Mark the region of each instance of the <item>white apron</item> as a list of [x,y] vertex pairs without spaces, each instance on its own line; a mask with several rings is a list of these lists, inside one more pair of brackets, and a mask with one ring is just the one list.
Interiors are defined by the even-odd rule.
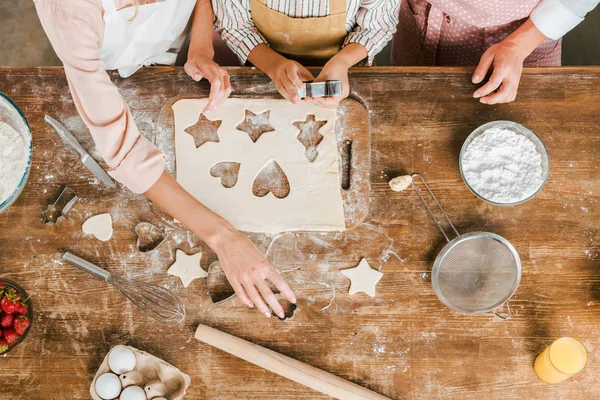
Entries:
[[126,78],[130,76],[143,66],[148,66],[153,64],[174,65],[178,54],[186,38],[188,25],[196,0],[169,0],[139,6],[137,16],[130,21],[135,13],[135,7],[128,7],[118,11],[114,0],[103,0],[105,30],[100,55],[106,70],[118,70],[120,76]]

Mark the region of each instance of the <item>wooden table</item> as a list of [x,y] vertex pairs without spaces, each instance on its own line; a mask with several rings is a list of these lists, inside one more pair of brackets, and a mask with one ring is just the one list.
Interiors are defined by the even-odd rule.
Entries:
[[[394,399],[596,399],[600,397],[600,260],[599,228],[600,173],[597,152],[600,148],[600,68],[533,69],[524,72],[518,100],[510,105],[486,106],[471,98],[473,89],[468,68],[370,68],[354,70],[351,76],[352,96],[368,107],[372,134],[371,191],[368,217],[358,228],[341,233],[304,233],[250,236],[275,264],[286,271],[300,302],[295,317],[283,322],[247,310],[237,299],[215,308],[206,293],[206,280],[196,281],[187,289],[165,272],[177,247],[187,252],[203,250],[202,264],[205,268],[217,258],[204,244],[156,209],[145,199],[120,187],[113,191],[99,184],[43,122],[45,112],[64,122],[94,155],[99,158],[71,100],[62,69],[56,68],[0,68],[0,90],[14,99],[29,119],[34,138],[34,163],[27,187],[17,203],[0,217],[0,276],[20,282],[32,295],[36,314],[27,340],[0,362],[0,399],[88,399],[91,380],[107,351],[116,344],[129,344],[165,359],[193,377],[188,399],[321,399],[326,397],[193,340],[194,327],[201,322],[252,341],[355,382]],[[513,317],[506,322],[490,315],[466,316],[453,313],[436,298],[430,283],[431,264],[444,241],[412,191],[396,194],[387,189],[388,179],[406,171],[423,173],[461,232],[484,230],[503,235],[515,245],[523,262],[522,282],[512,301]],[[499,118],[520,122],[539,134],[549,150],[552,172],[544,189],[535,199],[515,208],[492,207],[475,198],[461,181],[457,159],[463,141],[476,126]],[[189,312],[185,325],[174,328],[158,325],[105,284],[60,261],[60,252],[66,248],[112,271],[160,283],[180,294]],[[141,130],[151,138],[162,105],[175,96],[206,97],[209,85],[193,83],[180,68],[147,68],[127,80],[115,79]],[[536,379],[532,366],[535,356],[561,335],[580,338],[590,352],[587,369],[572,380],[559,385],[547,385]],[[347,294],[349,283],[338,270],[355,266],[362,256],[384,273],[375,297]],[[40,214],[65,185],[75,188],[81,198],[61,226],[45,227]],[[250,69],[232,69],[231,74],[236,96],[274,97],[274,89],[267,78]],[[140,254],[135,247],[134,226],[140,221],[149,221],[166,230],[169,240],[154,253]],[[110,211],[114,219],[115,237],[105,244],[83,235],[79,226],[88,216]]]

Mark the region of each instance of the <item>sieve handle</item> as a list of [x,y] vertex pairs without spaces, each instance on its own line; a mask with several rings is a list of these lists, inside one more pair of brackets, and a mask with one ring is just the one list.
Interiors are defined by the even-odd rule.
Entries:
[[506,302],[507,313],[506,315],[502,315],[497,312],[497,310],[493,310],[492,313],[496,315],[498,317],[503,320],[508,320],[511,316],[511,310],[509,301]]
[[416,186],[414,182],[417,177],[423,184],[431,198],[433,199],[444,218],[450,226],[457,237],[460,235],[441,204],[428,185],[422,175],[416,173],[411,175],[412,179],[412,186],[413,188],[431,216],[439,230],[447,241],[450,242],[450,239],[448,235],[444,230],[441,224],[442,221],[436,217],[429,205],[425,200],[420,189]]

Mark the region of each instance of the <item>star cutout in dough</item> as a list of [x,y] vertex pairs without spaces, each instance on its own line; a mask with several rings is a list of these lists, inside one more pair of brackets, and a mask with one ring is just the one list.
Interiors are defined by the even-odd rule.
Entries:
[[256,142],[260,137],[264,133],[276,130],[270,125],[269,120],[270,114],[270,110],[257,114],[245,108],[245,117],[243,121],[235,127],[237,129],[247,133],[250,137],[253,142]]
[[197,122],[193,125],[187,127],[184,131],[189,134],[193,137],[196,148],[200,147],[204,144],[208,142],[214,142],[218,143],[220,141],[219,137],[217,133],[218,129],[223,122],[220,120],[215,120],[215,121],[207,119],[204,114],[200,114]]
[[359,292],[363,292],[372,297],[375,297],[375,289],[376,285],[383,275],[383,273],[371,268],[366,259],[363,258],[357,267],[344,270],[340,272],[351,280],[351,285],[349,290],[349,294],[352,295]]
[[167,271],[168,274],[176,276],[180,278],[185,288],[187,288],[194,279],[199,278],[204,278],[208,276],[207,272],[201,268],[200,263],[202,252],[199,252],[195,254],[189,255],[178,249],[176,252],[176,260]]
[[317,158],[317,153],[316,149],[324,137],[318,132],[328,121],[315,121],[315,115],[309,113],[305,121],[294,122],[293,125],[297,127],[300,131],[297,136],[298,140],[305,146],[305,155],[309,162],[313,162]]

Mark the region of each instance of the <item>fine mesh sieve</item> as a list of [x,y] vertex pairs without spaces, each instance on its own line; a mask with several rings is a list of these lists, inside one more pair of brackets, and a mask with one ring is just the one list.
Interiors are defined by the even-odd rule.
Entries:
[[[460,235],[440,203],[420,174],[413,174],[412,186],[448,243],[444,247],[435,260],[432,271],[432,283],[435,293],[442,302],[450,308],[458,312],[466,314],[476,314],[492,312],[502,319],[510,319],[511,311],[508,302],[518,287],[521,275],[521,263],[517,251],[507,240],[500,236],[489,232],[476,232]],[[436,216],[423,196],[421,191],[415,184],[416,179],[420,180],[456,237],[452,241],[442,226],[442,221]],[[500,315],[496,310],[504,304],[507,304],[507,315]]]

